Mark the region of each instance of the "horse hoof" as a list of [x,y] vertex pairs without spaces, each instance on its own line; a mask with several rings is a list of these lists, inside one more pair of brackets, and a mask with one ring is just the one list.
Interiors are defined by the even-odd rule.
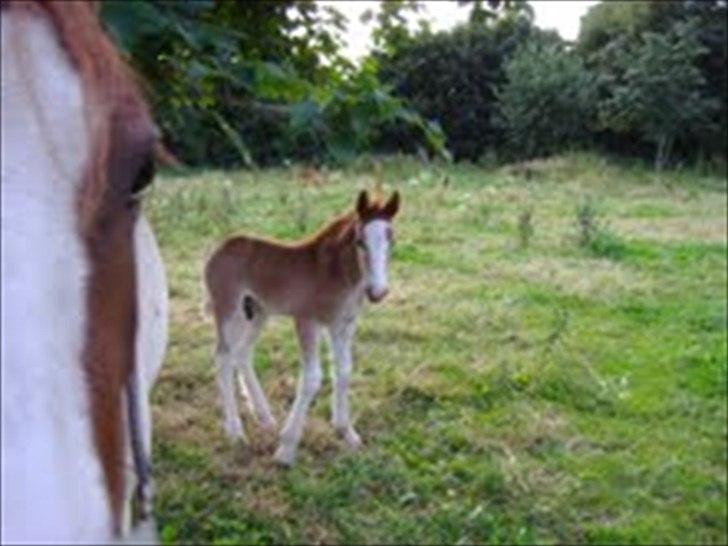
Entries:
[[350,450],[355,451],[359,449],[362,445],[362,441],[360,437],[356,431],[352,428],[347,428],[343,429],[337,429],[337,433],[339,437],[343,439],[345,443]]
[[288,468],[292,466],[295,460],[295,451],[293,450],[283,448],[283,446],[279,446],[274,455],[274,461],[283,467]]
[[360,437],[354,430],[350,430],[344,437],[344,440],[349,449],[355,451],[362,447],[362,441]]
[[277,433],[277,423],[275,419],[259,419],[259,425],[262,431],[268,434],[273,434]]
[[225,434],[230,442],[236,443],[237,442],[247,443],[247,438],[242,427],[241,423],[226,423],[224,427]]

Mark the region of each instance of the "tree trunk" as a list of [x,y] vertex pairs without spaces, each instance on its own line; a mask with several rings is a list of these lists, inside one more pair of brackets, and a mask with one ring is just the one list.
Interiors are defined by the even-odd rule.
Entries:
[[657,147],[654,167],[656,171],[661,171],[664,165],[664,156],[666,145],[666,141],[667,139],[665,135],[659,135],[657,143]]
[[665,147],[663,151],[663,167],[666,167],[669,163],[672,151],[674,140],[675,139],[671,136],[666,138]]

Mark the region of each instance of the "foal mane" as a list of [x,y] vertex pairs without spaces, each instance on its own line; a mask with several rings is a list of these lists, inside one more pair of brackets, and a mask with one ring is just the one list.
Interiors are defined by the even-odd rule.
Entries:
[[310,248],[318,246],[341,239],[348,230],[354,225],[357,220],[357,214],[355,210],[350,210],[335,217],[331,220],[312,233],[294,241],[278,239],[278,238],[260,235],[254,235],[254,238],[271,244],[276,246],[290,248]]
[[[341,239],[352,227],[359,219],[359,215],[355,209],[351,209],[337,216],[310,235],[302,240],[299,244],[320,244],[324,242]],[[378,211],[382,209],[383,205],[383,198],[378,193],[370,204],[371,211]]]
[[355,211],[351,210],[341,214],[322,226],[321,228],[302,240],[300,245],[314,245],[329,241],[340,239],[354,224],[357,220],[357,215]]

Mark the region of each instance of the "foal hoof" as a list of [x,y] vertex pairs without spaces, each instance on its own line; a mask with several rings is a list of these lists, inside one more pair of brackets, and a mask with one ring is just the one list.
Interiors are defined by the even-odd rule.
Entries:
[[247,438],[241,424],[239,423],[225,423],[224,428],[225,434],[229,441],[233,443],[241,442],[244,443],[248,443]]
[[288,468],[292,466],[295,460],[295,450],[287,449],[283,446],[279,446],[276,451],[274,455],[274,461],[278,464],[286,468]]
[[355,451],[359,449],[362,445],[362,441],[360,437],[356,431],[352,428],[345,429],[340,429],[336,431],[339,437],[343,439],[346,445],[350,450]]
[[269,418],[271,419],[259,419],[258,422],[260,428],[264,433],[269,434],[277,434],[277,423],[275,419]]

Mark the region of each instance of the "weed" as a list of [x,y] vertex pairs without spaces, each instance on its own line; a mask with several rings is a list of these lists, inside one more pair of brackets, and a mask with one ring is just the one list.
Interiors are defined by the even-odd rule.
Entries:
[[594,204],[592,197],[588,196],[579,203],[576,212],[576,220],[578,243],[582,248],[587,249],[593,256],[617,260],[623,257],[625,250],[625,246],[618,236],[611,232],[607,222]]
[[534,232],[534,228],[532,222],[532,208],[529,207],[521,211],[518,218],[518,229],[520,246],[524,249],[528,247]]

